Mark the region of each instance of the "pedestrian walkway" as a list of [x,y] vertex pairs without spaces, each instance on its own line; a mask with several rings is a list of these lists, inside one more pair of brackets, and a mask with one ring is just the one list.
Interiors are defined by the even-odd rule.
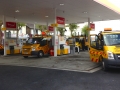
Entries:
[[66,70],[70,71],[85,72],[91,73],[96,71],[100,69],[99,65],[90,61],[89,55],[88,52],[80,52],[79,54],[77,53],[74,55],[66,55],[54,57],[50,57],[38,58],[34,57],[24,58],[20,55],[12,56],[5,56],[7,57],[1,56],[0,59],[0,65],[7,65],[22,66],[31,67],[44,68],[53,69]]

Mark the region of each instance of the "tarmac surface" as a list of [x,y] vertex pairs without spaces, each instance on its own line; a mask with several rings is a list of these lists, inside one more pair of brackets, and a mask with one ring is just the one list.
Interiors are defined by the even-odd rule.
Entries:
[[6,65],[19,66],[34,67],[41,68],[54,69],[63,70],[72,71],[83,72],[92,73],[101,69],[100,65],[92,62],[91,60],[90,62],[90,58],[89,55],[87,51],[83,52],[73,54],[75,55],[68,54],[70,55],[64,55],[55,57],[51,57],[50,55],[50,57],[38,58],[35,57],[23,58],[23,56],[19,55],[14,55],[0,56],[0,65]]
[[79,54],[77,53],[74,55],[66,55],[55,57],[46,57],[42,58],[30,57],[26,59],[21,56],[22,55],[6,56],[0,56],[0,90],[119,90],[120,88],[120,69],[114,69],[107,72],[102,71],[100,65],[92,62],[90,60],[88,52],[80,52]]
[[16,66],[0,65],[0,90],[120,90],[120,72],[119,70],[115,71],[114,70],[109,72],[105,72],[101,70],[98,71],[93,73],[78,72],[62,70],[48,69],[47,69],[32,67]]

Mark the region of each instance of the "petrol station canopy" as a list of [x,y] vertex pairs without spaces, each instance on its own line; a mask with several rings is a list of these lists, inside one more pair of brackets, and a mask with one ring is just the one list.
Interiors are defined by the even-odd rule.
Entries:
[[[80,23],[87,22],[89,17],[91,22],[95,21],[112,20],[119,19],[120,17],[119,13],[117,13],[110,9],[94,1],[103,1],[101,0],[1,0],[0,7],[0,20],[2,20],[2,18],[3,14],[6,18],[6,21],[22,22],[29,23],[33,23],[31,24],[37,23],[42,24],[46,24],[46,22],[51,23],[49,24],[54,23],[55,19],[55,7],[56,9],[56,16],[64,17],[66,21],[64,22],[69,23]],[[107,0],[102,0],[105,1],[109,1]],[[115,1],[117,0],[112,0]]]

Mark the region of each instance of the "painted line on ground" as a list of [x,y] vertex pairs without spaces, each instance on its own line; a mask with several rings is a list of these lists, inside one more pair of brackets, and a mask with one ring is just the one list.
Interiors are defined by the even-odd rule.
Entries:
[[79,70],[73,69],[63,68],[49,67],[45,67],[33,65],[22,65],[24,64],[18,65],[10,64],[0,63],[3,65],[17,66],[31,67],[40,68],[47,69],[51,69],[60,70],[69,71],[80,72],[89,73],[93,73],[101,69],[100,65],[99,67],[94,67],[88,70],[89,69],[85,70]]

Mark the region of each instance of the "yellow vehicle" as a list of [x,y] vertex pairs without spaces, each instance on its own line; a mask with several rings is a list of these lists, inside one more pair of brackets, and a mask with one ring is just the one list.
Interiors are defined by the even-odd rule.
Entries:
[[90,59],[94,62],[98,62],[96,63],[101,62],[102,62],[102,66],[103,70],[107,70],[109,68],[116,67],[120,67],[120,32],[118,31],[104,31],[98,34],[99,35],[93,34],[95,35],[90,35],[90,41],[89,45],[90,43],[89,47]]
[[83,50],[87,50],[88,45],[88,41],[86,37],[84,36],[74,36],[71,38],[75,38],[75,41],[76,51],[79,51],[77,50],[78,46],[80,51],[81,48]]
[[49,53],[51,42],[51,37],[49,37],[43,36],[45,37],[40,36],[36,36],[34,37],[27,40],[29,41],[25,42],[27,43],[23,45],[22,50],[22,54],[24,58],[28,58],[28,56],[32,56],[43,57],[44,55],[48,55]]
[[4,53],[4,48],[0,43],[0,54],[3,55]]

